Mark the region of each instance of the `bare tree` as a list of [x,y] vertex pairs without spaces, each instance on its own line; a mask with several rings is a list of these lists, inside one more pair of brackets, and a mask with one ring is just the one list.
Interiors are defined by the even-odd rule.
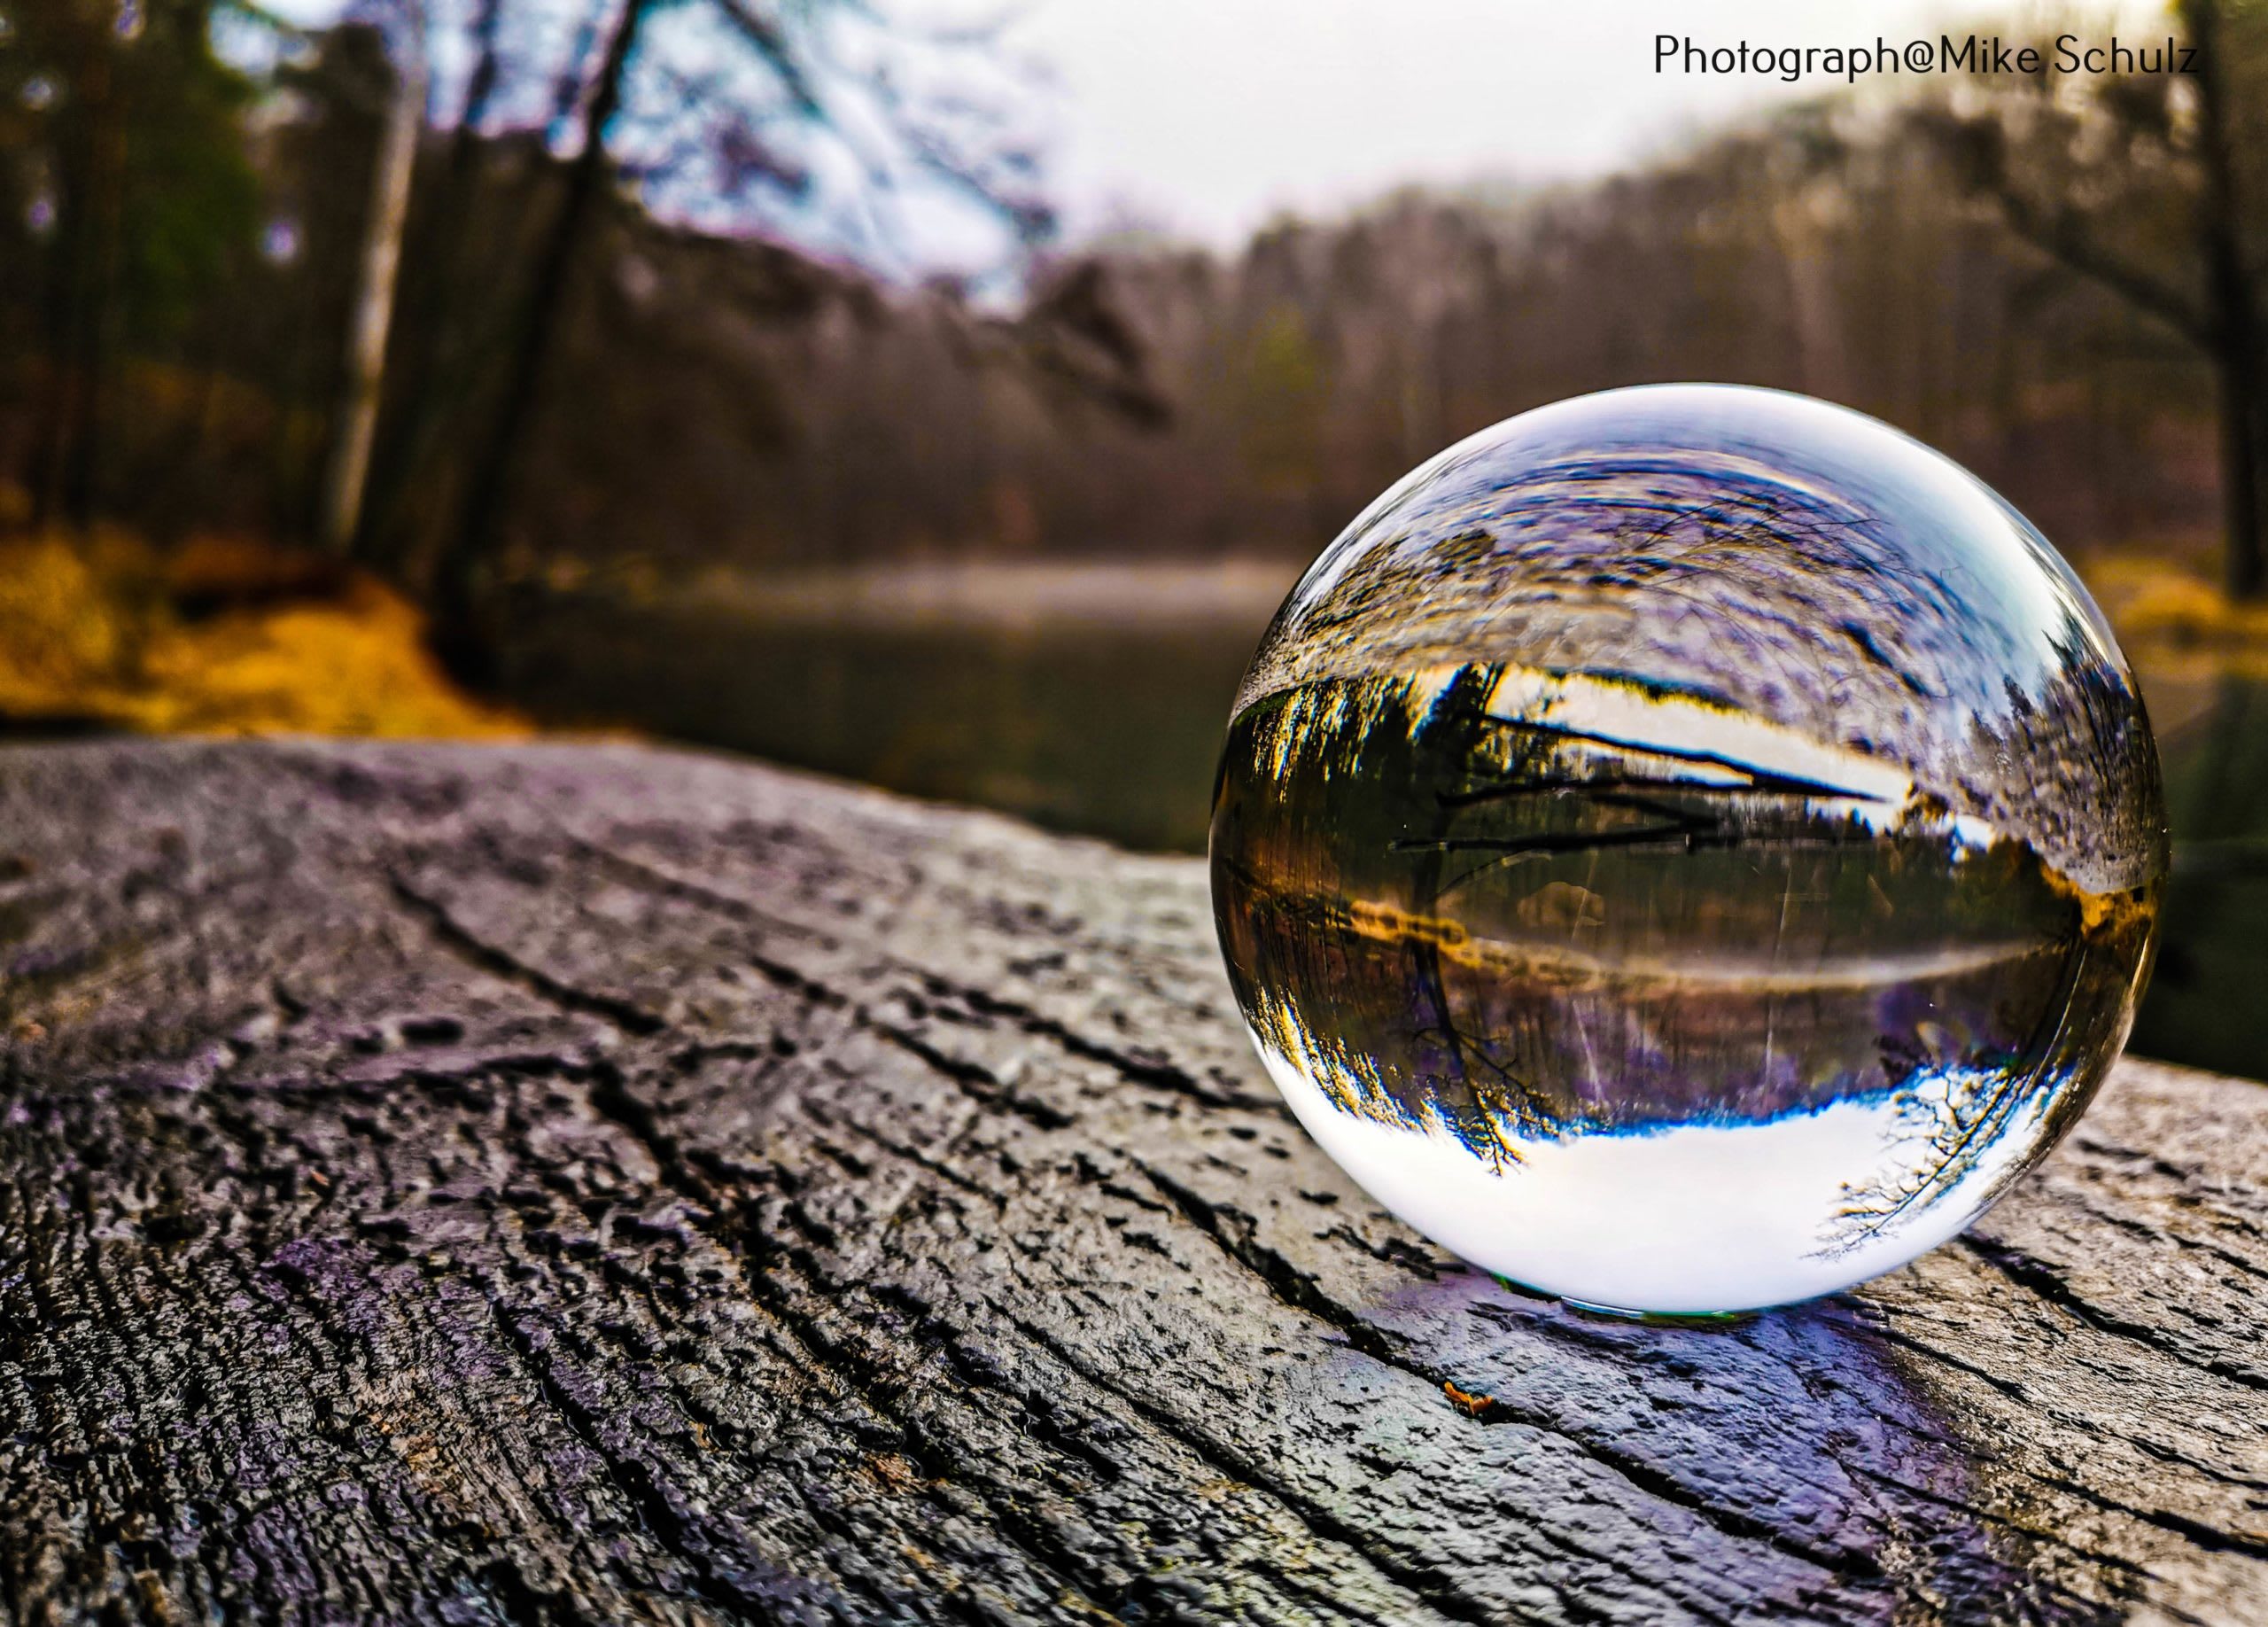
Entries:
[[2231,40],[2218,0],[2182,0],[2181,14],[2198,54],[2196,151],[2202,178],[2197,208],[2197,229],[2206,274],[2205,336],[2216,368],[2221,401],[2224,494],[2228,536],[2227,580],[2233,595],[2256,597],[2268,584],[2268,401],[2263,394],[2264,294],[2247,267],[2249,230],[2237,176],[2239,139],[2232,101]]
[[621,106],[624,81],[636,46],[641,25],[656,0],[624,0],[608,38],[592,91],[580,151],[567,173],[563,195],[538,252],[511,339],[502,396],[472,463],[462,511],[439,566],[433,608],[442,653],[461,673],[481,677],[490,642],[471,626],[491,540],[496,534],[563,303],[574,256],[607,174],[606,136]]
[[58,222],[48,302],[50,386],[43,418],[34,486],[34,523],[58,521],[82,527],[91,517],[97,440],[113,322],[127,144],[127,115],[118,57],[135,43],[116,7],[98,0],[67,0],[47,13],[55,58],[66,69],[55,94],[65,109],[58,140]]
[[2245,169],[2262,132],[2245,127],[2268,93],[2268,12],[2216,0],[2180,0],[2177,9],[2190,48],[2188,71],[2078,76],[2045,73],[1984,91],[1972,106],[1945,101],[1917,111],[1916,121],[1941,146],[1968,189],[1992,204],[2013,232],[2063,267],[2161,323],[2202,354],[2217,378],[2226,588],[2236,598],[2259,597],[2268,583],[2268,272],[2256,263],[2260,176]]
[[[940,99],[948,114],[921,102],[882,68],[846,69],[825,50],[826,27],[838,14],[879,22],[881,13],[845,0],[778,7],[759,0],[706,0],[705,12],[742,51],[742,70],[668,77],[658,115],[648,109],[629,154],[615,147],[624,127],[639,125],[630,102],[650,19],[663,9],[658,0],[622,0],[602,27],[610,0],[594,0],[566,67],[567,83],[554,105],[551,135],[580,106],[579,141],[501,337],[502,377],[493,410],[478,434],[462,501],[441,541],[432,592],[437,641],[459,672],[479,677],[493,641],[475,625],[485,573],[496,551],[583,242],[617,177],[664,199],[674,191],[700,193],[713,210],[757,194],[807,196],[813,178],[795,147],[816,130],[847,144],[868,189],[887,192],[910,170],[943,183],[1006,222],[1019,238],[1031,241],[1050,229],[1053,216],[1034,188],[1031,156],[1016,144],[959,127],[976,100],[954,94]],[[845,121],[832,99],[848,80],[877,119]],[[987,48],[982,30],[915,42],[948,53]],[[890,152],[869,151],[852,123],[884,130]],[[590,39],[604,39],[586,88],[580,77]],[[1051,321],[1051,328],[1096,336],[1094,325]]]
[[394,52],[394,76],[375,162],[342,377],[321,499],[319,534],[324,549],[343,555],[352,550],[357,534],[382,399],[385,360],[427,91],[422,19],[415,0],[406,0]]

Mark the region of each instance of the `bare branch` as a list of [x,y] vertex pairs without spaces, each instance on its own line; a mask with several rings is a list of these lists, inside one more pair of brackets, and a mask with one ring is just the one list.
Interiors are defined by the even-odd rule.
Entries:
[[2195,346],[2210,350],[2218,342],[2215,325],[2197,300],[2122,260],[2092,237],[2076,213],[2068,208],[2047,209],[2004,181],[1992,190],[2007,225],[2019,237],[2069,269],[2090,279],[2167,324]]
[[718,13],[779,77],[798,110],[805,117],[824,121],[827,116],[817,91],[787,34],[776,20],[761,13],[749,0],[718,0]]

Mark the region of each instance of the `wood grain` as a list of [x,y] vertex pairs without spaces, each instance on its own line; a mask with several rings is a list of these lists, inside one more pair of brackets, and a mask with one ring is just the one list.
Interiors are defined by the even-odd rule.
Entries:
[[1276,1103],[1235,1020],[1213,944],[1202,869],[736,763],[626,746],[464,747],[142,743],[13,749],[0,762],[0,1620],[509,1622],[2261,1623],[2268,1616],[2268,1099],[2256,1086],[2128,1061],[2064,1148],[1970,1236],[1861,1291],[1713,1332],[1592,1320],[1457,1266],[1378,1211],[1309,1144]]

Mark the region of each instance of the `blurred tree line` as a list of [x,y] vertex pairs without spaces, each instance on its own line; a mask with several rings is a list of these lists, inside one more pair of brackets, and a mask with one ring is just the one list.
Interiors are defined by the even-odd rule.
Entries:
[[[919,183],[950,192],[1024,243],[1050,228],[1033,154],[983,28],[891,29],[858,0],[477,0],[441,16],[421,0],[356,0],[340,25],[308,31],[248,0],[0,0],[0,478],[33,529],[121,521],[163,541],[214,529],[316,544],[378,568],[427,599],[445,636],[477,635],[501,542],[521,534],[531,455],[593,434],[618,467],[607,409],[587,424],[580,407],[656,388],[694,415],[712,409],[779,449],[764,410],[743,411],[745,342],[712,354],[713,333],[620,319],[621,276],[642,252],[665,269],[671,306],[715,272],[724,322],[795,328],[829,294],[870,309],[880,297],[869,280],[770,245],[749,229],[785,219],[793,236],[854,245],[889,229],[882,200]],[[670,424],[644,452],[666,463],[682,425]],[[1049,317],[1044,301],[1019,331],[1037,347]]]
[[2261,590],[2268,432],[2268,10],[2249,0],[2183,0],[2179,27],[2205,47],[2206,74],[1968,81],[1895,103],[1834,97],[1787,111],[1639,174],[1541,193],[1398,196],[1341,222],[1280,222],[1231,258],[1131,237],[1031,261],[1024,306],[1008,317],[950,279],[897,287],[855,269],[821,204],[842,174],[854,210],[920,169],[1036,245],[1051,226],[1036,155],[1002,110],[1014,96],[933,70],[942,61],[998,65],[987,35],[895,36],[910,57],[866,55],[846,91],[819,2],[774,10],[754,0],[470,0],[441,19],[400,0],[307,33],[238,0],[0,0],[0,474],[23,521],[58,527],[114,519],[163,541],[219,530],[335,547],[406,585],[476,650],[499,591],[633,557],[669,568],[837,564],[928,556],[1309,555],[1393,477],[1462,434],[1544,400],[1642,379],[1715,378],[1798,388],[1873,411],[1961,457],[2074,550],[2130,546],[2224,563],[2233,590]]

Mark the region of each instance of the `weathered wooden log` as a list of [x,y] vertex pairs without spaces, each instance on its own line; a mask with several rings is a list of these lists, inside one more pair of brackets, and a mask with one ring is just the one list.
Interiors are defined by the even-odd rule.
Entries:
[[1862,1291],[1711,1332],[1593,1320],[1457,1266],[1374,1209],[1287,1120],[1248,1054],[1216,964],[1201,869],[718,759],[643,749],[98,743],[0,757],[0,928],[9,1032],[0,1086],[0,1615],[10,1621],[1317,1621],[1611,1623],[2268,1622],[2268,1099],[2253,1085],[2128,1062],[2062,1150],[1969,1237]]

